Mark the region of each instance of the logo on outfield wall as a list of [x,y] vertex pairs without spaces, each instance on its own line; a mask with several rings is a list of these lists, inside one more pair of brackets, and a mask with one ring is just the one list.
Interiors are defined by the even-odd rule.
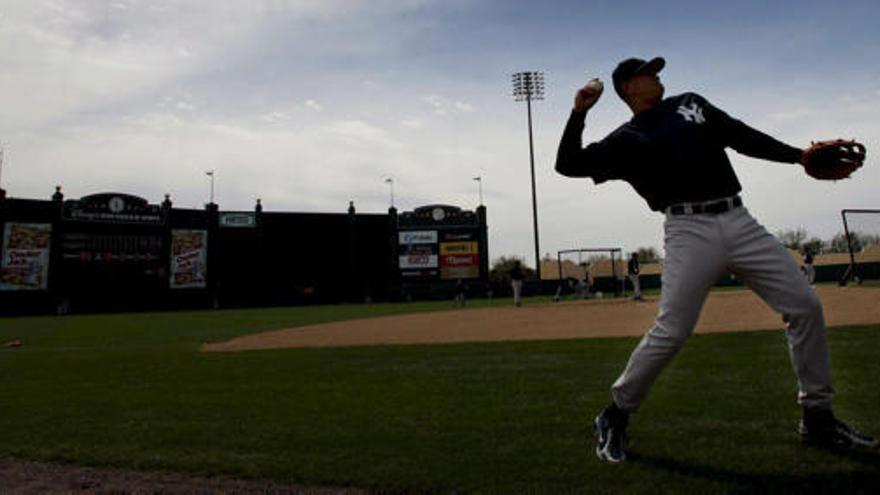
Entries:
[[476,242],[445,242],[440,244],[440,253],[443,255],[466,254],[479,254],[478,243]]
[[243,212],[239,213],[229,212],[221,213],[219,219],[219,224],[221,227],[240,228],[249,228],[256,227],[256,216],[254,212]]
[[101,193],[82,197],[81,199],[65,201],[63,211],[64,219],[70,221],[127,224],[163,224],[166,219],[161,206],[150,204],[143,198],[121,193]]
[[437,268],[438,264],[438,256],[433,254],[423,254],[419,255],[413,254],[400,256],[399,263],[401,269],[414,269]]
[[399,232],[399,243],[403,245],[416,244],[430,244],[437,243],[438,240],[437,231],[405,231],[403,232]]

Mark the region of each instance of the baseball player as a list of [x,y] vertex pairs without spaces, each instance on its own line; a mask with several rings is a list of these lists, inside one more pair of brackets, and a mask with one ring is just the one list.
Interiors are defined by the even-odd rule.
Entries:
[[514,303],[517,307],[521,306],[521,299],[524,274],[520,263],[517,259],[510,271],[511,283],[514,299]]
[[691,334],[710,288],[725,272],[732,272],[784,317],[790,354],[799,385],[798,402],[804,408],[798,430],[803,441],[838,448],[877,447],[875,439],[842,423],[833,415],[831,374],[822,305],[786,249],[750,215],[738,193],[742,189],[724,149],[730,147],[745,155],[785,163],[807,163],[805,151],[776,140],[727,115],[695,92],[665,98],[658,74],[666,64],[660,56],[648,61],[632,57],[619,63],[612,76],[615,91],[632,111],[633,117],[603,139],[583,147],[581,139],[585,117],[601,96],[602,84],[595,80],[578,90],[557,154],[556,171],[568,177],[589,177],[597,184],[616,179],[627,181],[653,210],[665,214],[665,262],[659,311],[656,320],[631,355],[626,367],[611,388],[612,403],[595,418],[598,458],[616,463],[626,459],[624,448],[629,417],[645,399],[654,381]]
[[804,261],[803,270],[809,284],[812,286],[815,284],[815,274],[814,259],[811,248],[805,248],[804,253]]
[[634,294],[633,296],[633,300],[640,301],[644,300],[641,293],[639,274],[640,272],[640,268],[637,253],[633,252],[629,261],[627,269],[628,273],[628,277],[633,287]]

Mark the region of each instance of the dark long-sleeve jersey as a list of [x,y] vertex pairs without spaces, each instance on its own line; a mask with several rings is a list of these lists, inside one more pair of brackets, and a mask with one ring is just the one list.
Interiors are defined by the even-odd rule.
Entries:
[[562,137],[557,154],[556,171],[568,177],[591,177],[596,184],[615,179],[625,180],[645,199],[652,210],[661,211],[673,204],[703,201],[735,195],[742,189],[724,149],[729,147],[745,155],[779,162],[796,163],[801,159],[802,150],[787,145],[729,116],[696,93],[687,93],[664,99],[654,107],[638,114],[600,141],[581,147],[586,112],[572,112]]
[[628,275],[638,275],[640,272],[640,268],[639,263],[637,258],[630,258],[628,264]]

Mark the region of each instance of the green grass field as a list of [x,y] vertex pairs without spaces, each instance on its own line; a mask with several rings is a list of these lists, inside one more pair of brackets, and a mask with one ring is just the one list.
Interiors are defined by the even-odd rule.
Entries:
[[[621,465],[601,464],[594,455],[591,418],[609,399],[608,389],[637,340],[631,338],[560,341],[264,351],[223,354],[200,354],[199,344],[257,331],[347,318],[450,308],[446,302],[402,305],[336,306],[226,311],[0,319],[0,342],[21,338],[24,347],[0,350],[0,456],[70,463],[167,470],[191,473],[417,492],[564,493],[597,492],[874,492],[880,481],[880,454],[875,452],[844,455],[800,446],[794,432],[800,411],[794,401],[796,388],[782,332],[761,332],[694,336],[666,371],[631,426],[631,461]],[[880,326],[833,329],[830,336],[840,416],[872,433],[880,434],[880,359]]]

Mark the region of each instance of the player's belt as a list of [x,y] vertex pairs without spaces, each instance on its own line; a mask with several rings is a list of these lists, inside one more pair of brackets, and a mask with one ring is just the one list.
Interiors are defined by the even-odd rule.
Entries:
[[718,214],[723,213],[737,207],[742,206],[742,199],[738,196],[735,196],[715,201],[696,203],[681,203],[673,205],[667,208],[666,212],[673,215],[702,214]]

